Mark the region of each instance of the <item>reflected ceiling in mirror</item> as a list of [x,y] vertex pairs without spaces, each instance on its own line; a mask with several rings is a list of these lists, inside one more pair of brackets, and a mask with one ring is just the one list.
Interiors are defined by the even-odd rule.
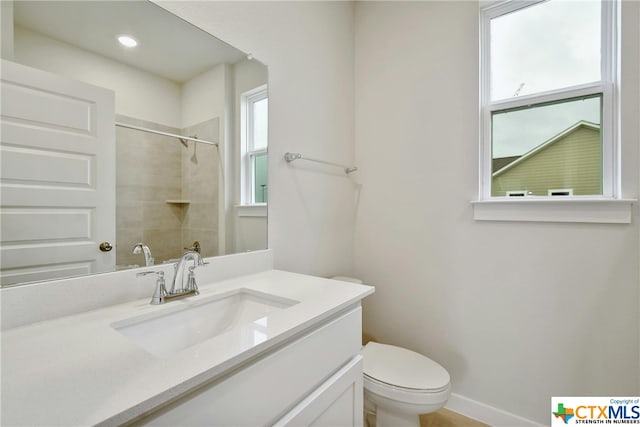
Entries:
[[[39,33],[48,37],[151,73],[178,83],[184,83],[220,64],[233,64],[247,57],[244,53],[181,19],[149,1],[19,1],[14,3],[14,25]],[[137,46],[128,49],[117,42],[118,37],[124,35],[132,36],[137,42]]]
[[[135,244],[142,243],[150,248],[155,263],[170,261],[181,256],[184,250],[198,247],[205,257],[267,248],[266,210],[263,203],[255,210],[238,210],[235,206],[256,204],[257,200],[244,200],[241,194],[252,194],[240,178],[256,172],[249,156],[240,149],[246,145],[242,110],[248,95],[261,90],[266,98],[267,67],[238,50],[148,1],[10,1],[3,3],[2,59],[114,92],[115,104],[111,120],[153,131],[149,132],[119,126],[110,132],[116,161],[111,164],[115,193],[112,205],[116,218],[107,234],[92,228],[87,232],[96,242],[85,242],[97,256],[112,260],[101,263],[84,259],[70,262],[63,257],[50,236],[24,235],[21,215],[13,215],[10,221],[2,221],[2,234],[11,236],[11,240],[2,240],[2,286],[143,266],[149,260],[140,249],[134,254]],[[55,234],[60,247],[82,239],[66,236],[62,226]],[[113,243],[114,250],[108,254],[98,252],[98,244],[103,241]],[[17,205],[3,198],[2,211],[17,213]],[[118,38],[125,35],[135,40],[135,48],[119,44]],[[2,186],[16,185],[17,180],[2,173]],[[5,116],[3,99],[3,127],[16,124],[14,118]],[[193,142],[189,137],[218,143],[219,147]],[[13,27],[5,25],[7,13],[13,14]],[[17,145],[3,137],[3,149]],[[51,257],[36,255],[45,245]],[[156,131],[188,137],[180,138],[160,135]],[[245,154],[248,161],[238,161]],[[265,181],[260,183],[265,193]]]

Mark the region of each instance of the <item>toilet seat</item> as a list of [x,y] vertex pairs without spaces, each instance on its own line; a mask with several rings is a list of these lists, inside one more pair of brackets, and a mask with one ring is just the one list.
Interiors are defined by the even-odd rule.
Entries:
[[396,391],[404,393],[420,395],[427,394],[433,394],[442,392],[447,390],[450,388],[450,384],[448,383],[437,389],[416,389],[408,388],[384,382],[364,374],[364,380],[375,387],[384,387]]
[[437,390],[422,390],[408,389],[387,384],[364,375],[363,379],[363,383],[365,391],[371,394],[379,396],[387,399],[405,404],[421,405],[445,403],[449,398],[451,389],[449,384]]
[[364,365],[363,369],[365,389],[391,399],[398,400],[403,400],[409,403],[421,403],[432,398],[441,399],[443,394],[449,395],[450,389],[450,377],[447,371],[441,366],[425,356],[407,349],[373,342],[369,342],[362,350]]

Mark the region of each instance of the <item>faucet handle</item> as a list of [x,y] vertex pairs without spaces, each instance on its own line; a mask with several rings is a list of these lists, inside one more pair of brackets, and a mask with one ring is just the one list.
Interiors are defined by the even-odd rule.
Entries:
[[197,296],[199,293],[195,278],[195,274],[194,270],[196,266],[195,265],[189,267],[189,271],[185,291],[194,291]]
[[197,241],[194,241],[191,247],[184,247],[185,250],[198,252],[199,254],[201,251],[201,247],[200,242],[196,240]]
[[156,281],[156,287],[150,303],[154,305],[162,304],[167,294],[167,291],[165,286],[164,271],[156,271],[157,278]]
[[145,271],[136,273],[136,277],[140,277],[149,275],[156,274],[156,285],[154,293],[150,302],[150,304],[154,305],[163,304],[164,300],[168,293],[165,286],[164,271],[155,271]]

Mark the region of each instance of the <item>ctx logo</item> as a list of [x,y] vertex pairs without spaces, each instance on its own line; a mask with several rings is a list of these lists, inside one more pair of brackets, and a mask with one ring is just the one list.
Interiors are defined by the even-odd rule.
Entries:
[[607,411],[608,407],[607,405],[603,406],[595,405],[582,405],[572,408],[565,407],[563,403],[558,403],[557,410],[552,413],[557,418],[562,419],[565,424],[568,424],[570,419],[574,417],[574,416],[579,419],[602,419],[600,418],[608,419]]
[[[608,406],[579,406],[575,408],[575,412],[576,418],[583,419],[589,418],[590,419],[598,419],[602,418],[606,419],[608,418],[607,413]],[[589,415],[583,415],[587,413]]]
[[640,425],[640,397],[636,396],[605,397],[593,396],[563,396],[561,397],[552,397],[551,402],[551,425],[558,427],[562,425],[589,424],[636,424]]

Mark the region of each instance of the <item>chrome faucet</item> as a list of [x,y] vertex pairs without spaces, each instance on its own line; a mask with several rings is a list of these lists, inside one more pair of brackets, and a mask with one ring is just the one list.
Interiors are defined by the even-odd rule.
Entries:
[[[150,303],[156,305],[185,297],[198,295],[199,293],[195,278],[195,268],[205,264],[200,254],[194,251],[186,251],[175,266],[175,274],[170,290],[165,289],[164,271],[146,271],[135,274],[138,277],[144,276],[156,273],[157,277],[155,290]],[[184,280],[185,270],[189,270],[186,280],[186,286],[183,286]],[[192,261],[194,263],[187,268],[187,264]]]
[[145,262],[145,266],[153,266],[154,264],[154,258],[153,258],[149,247],[143,243],[141,242],[135,245],[132,252],[134,254],[138,254],[142,253],[144,254]]
[[[187,251],[182,256],[175,269],[175,275],[170,290],[168,291],[169,295],[180,295],[186,293],[197,295],[199,292],[196,284],[194,271],[195,267],[204,265],[202,256],[197,251]],[[188,274],[186,286],[184,286],[184,278],[186,266],[189,262],[193,262],[193,266],[188,267]]]

